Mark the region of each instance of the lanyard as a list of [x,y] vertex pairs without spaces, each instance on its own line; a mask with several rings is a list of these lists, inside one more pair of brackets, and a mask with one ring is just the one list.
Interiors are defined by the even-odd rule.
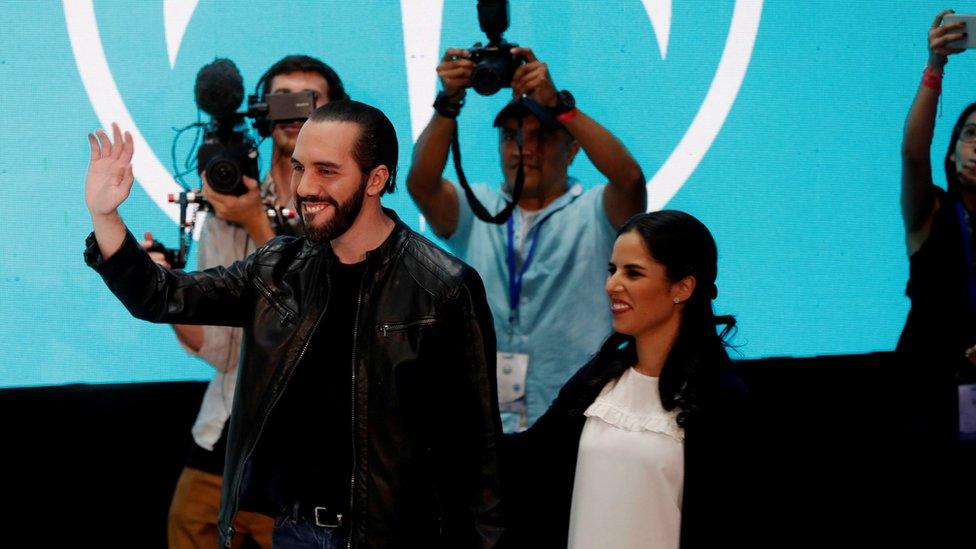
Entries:
[[517,256],[514,244],[514,226],[513,215],[507,219],[507,258],[509,274],[509,301],[510,305],[509,324],[509,336],[513,333],[518,316],[517,312],[523,284],[523,278],[534,258],[541,227],[549,216],[544,217],[529,230],[526,236],[528,242],[528,252],[519,270],[517,263]]
[[963,256],[965,260],[967,277],[968,295],[972,312],[976,312],[976,265],[974,265],[974,253],[973,230],[968,218],[969,217],[961,202],[956,202],[955,206],[962,238],[963,252]]

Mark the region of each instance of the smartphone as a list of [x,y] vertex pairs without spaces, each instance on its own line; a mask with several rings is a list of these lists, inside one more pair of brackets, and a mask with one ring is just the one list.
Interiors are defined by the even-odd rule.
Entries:
[[945,25],[961,21],[965,23],[965,27],[958,31],[952,32],[966,32],[969,34],[965,38],[948,43],[946,47],[965,49],[976,48],[976,15],[953,14],[949,14],[943,17],[943,25]]

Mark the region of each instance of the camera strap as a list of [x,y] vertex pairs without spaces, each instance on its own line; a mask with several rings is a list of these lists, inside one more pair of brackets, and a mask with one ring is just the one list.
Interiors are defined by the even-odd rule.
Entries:
[[464,191],[470,206],[476,217],[485,222],[500,225],[505,223],[510,217],[521,196],[524,183],[524,160],[522,155],[523,149],[522,119],[519,118],[516,136],[516,142],[519,154],[519,161],[514,186],[512,192],[512,202],[506,201],[506,206],[496,214],[492,215],[476,197],[468,182],[461,165],[461,156],[458,135],[458,126],[455,124],[451,145],[454,166],[459,183]]

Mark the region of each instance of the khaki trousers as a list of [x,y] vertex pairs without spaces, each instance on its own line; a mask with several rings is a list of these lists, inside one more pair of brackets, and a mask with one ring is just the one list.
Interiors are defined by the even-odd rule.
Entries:
[[[218,547],[218,536],[217,523],[222,477],[189,467],[185,467],[178,480],[172,500],[168,520],[168,541],[170,549],[196,549],[200,548],[213,549]],[[233,547],[239,549],[249,535],[263,549],[272,549],[273,519],[258,513],[239,511],[234,523],[235,531]]]

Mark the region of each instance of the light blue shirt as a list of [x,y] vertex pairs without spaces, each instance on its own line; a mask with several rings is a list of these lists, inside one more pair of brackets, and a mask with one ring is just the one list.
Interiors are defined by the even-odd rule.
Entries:
[[[605,212],[603,202],[604,184],[584,191],[577,181],[569,180],[570,190],[533,216],[526,227],[520,208],[516,207],[513,213],[516,252],[524,259],[534,238],[538,239],[535,256],[524,274],[516,324],[510,325],[509,282],[506,224],[494,225],[480,221],[474,216],[463,190],[455,184],[459,201],[458,229],[445,241],[455,254],[477,270],[483,278],[496,330],[498,352],[506,353],[526,353],[529,357],[525,388],[525,404],[529,426],[544,413],[564,383],[595,354],[612,329],[612,316],[604,289],[609,261],[616,233]],[[501,210],[507,196],[485,184],[471,185],[475,195],[492,214]],[[518,424],[518,414],[502,413],[505,432],[512,432]]]

